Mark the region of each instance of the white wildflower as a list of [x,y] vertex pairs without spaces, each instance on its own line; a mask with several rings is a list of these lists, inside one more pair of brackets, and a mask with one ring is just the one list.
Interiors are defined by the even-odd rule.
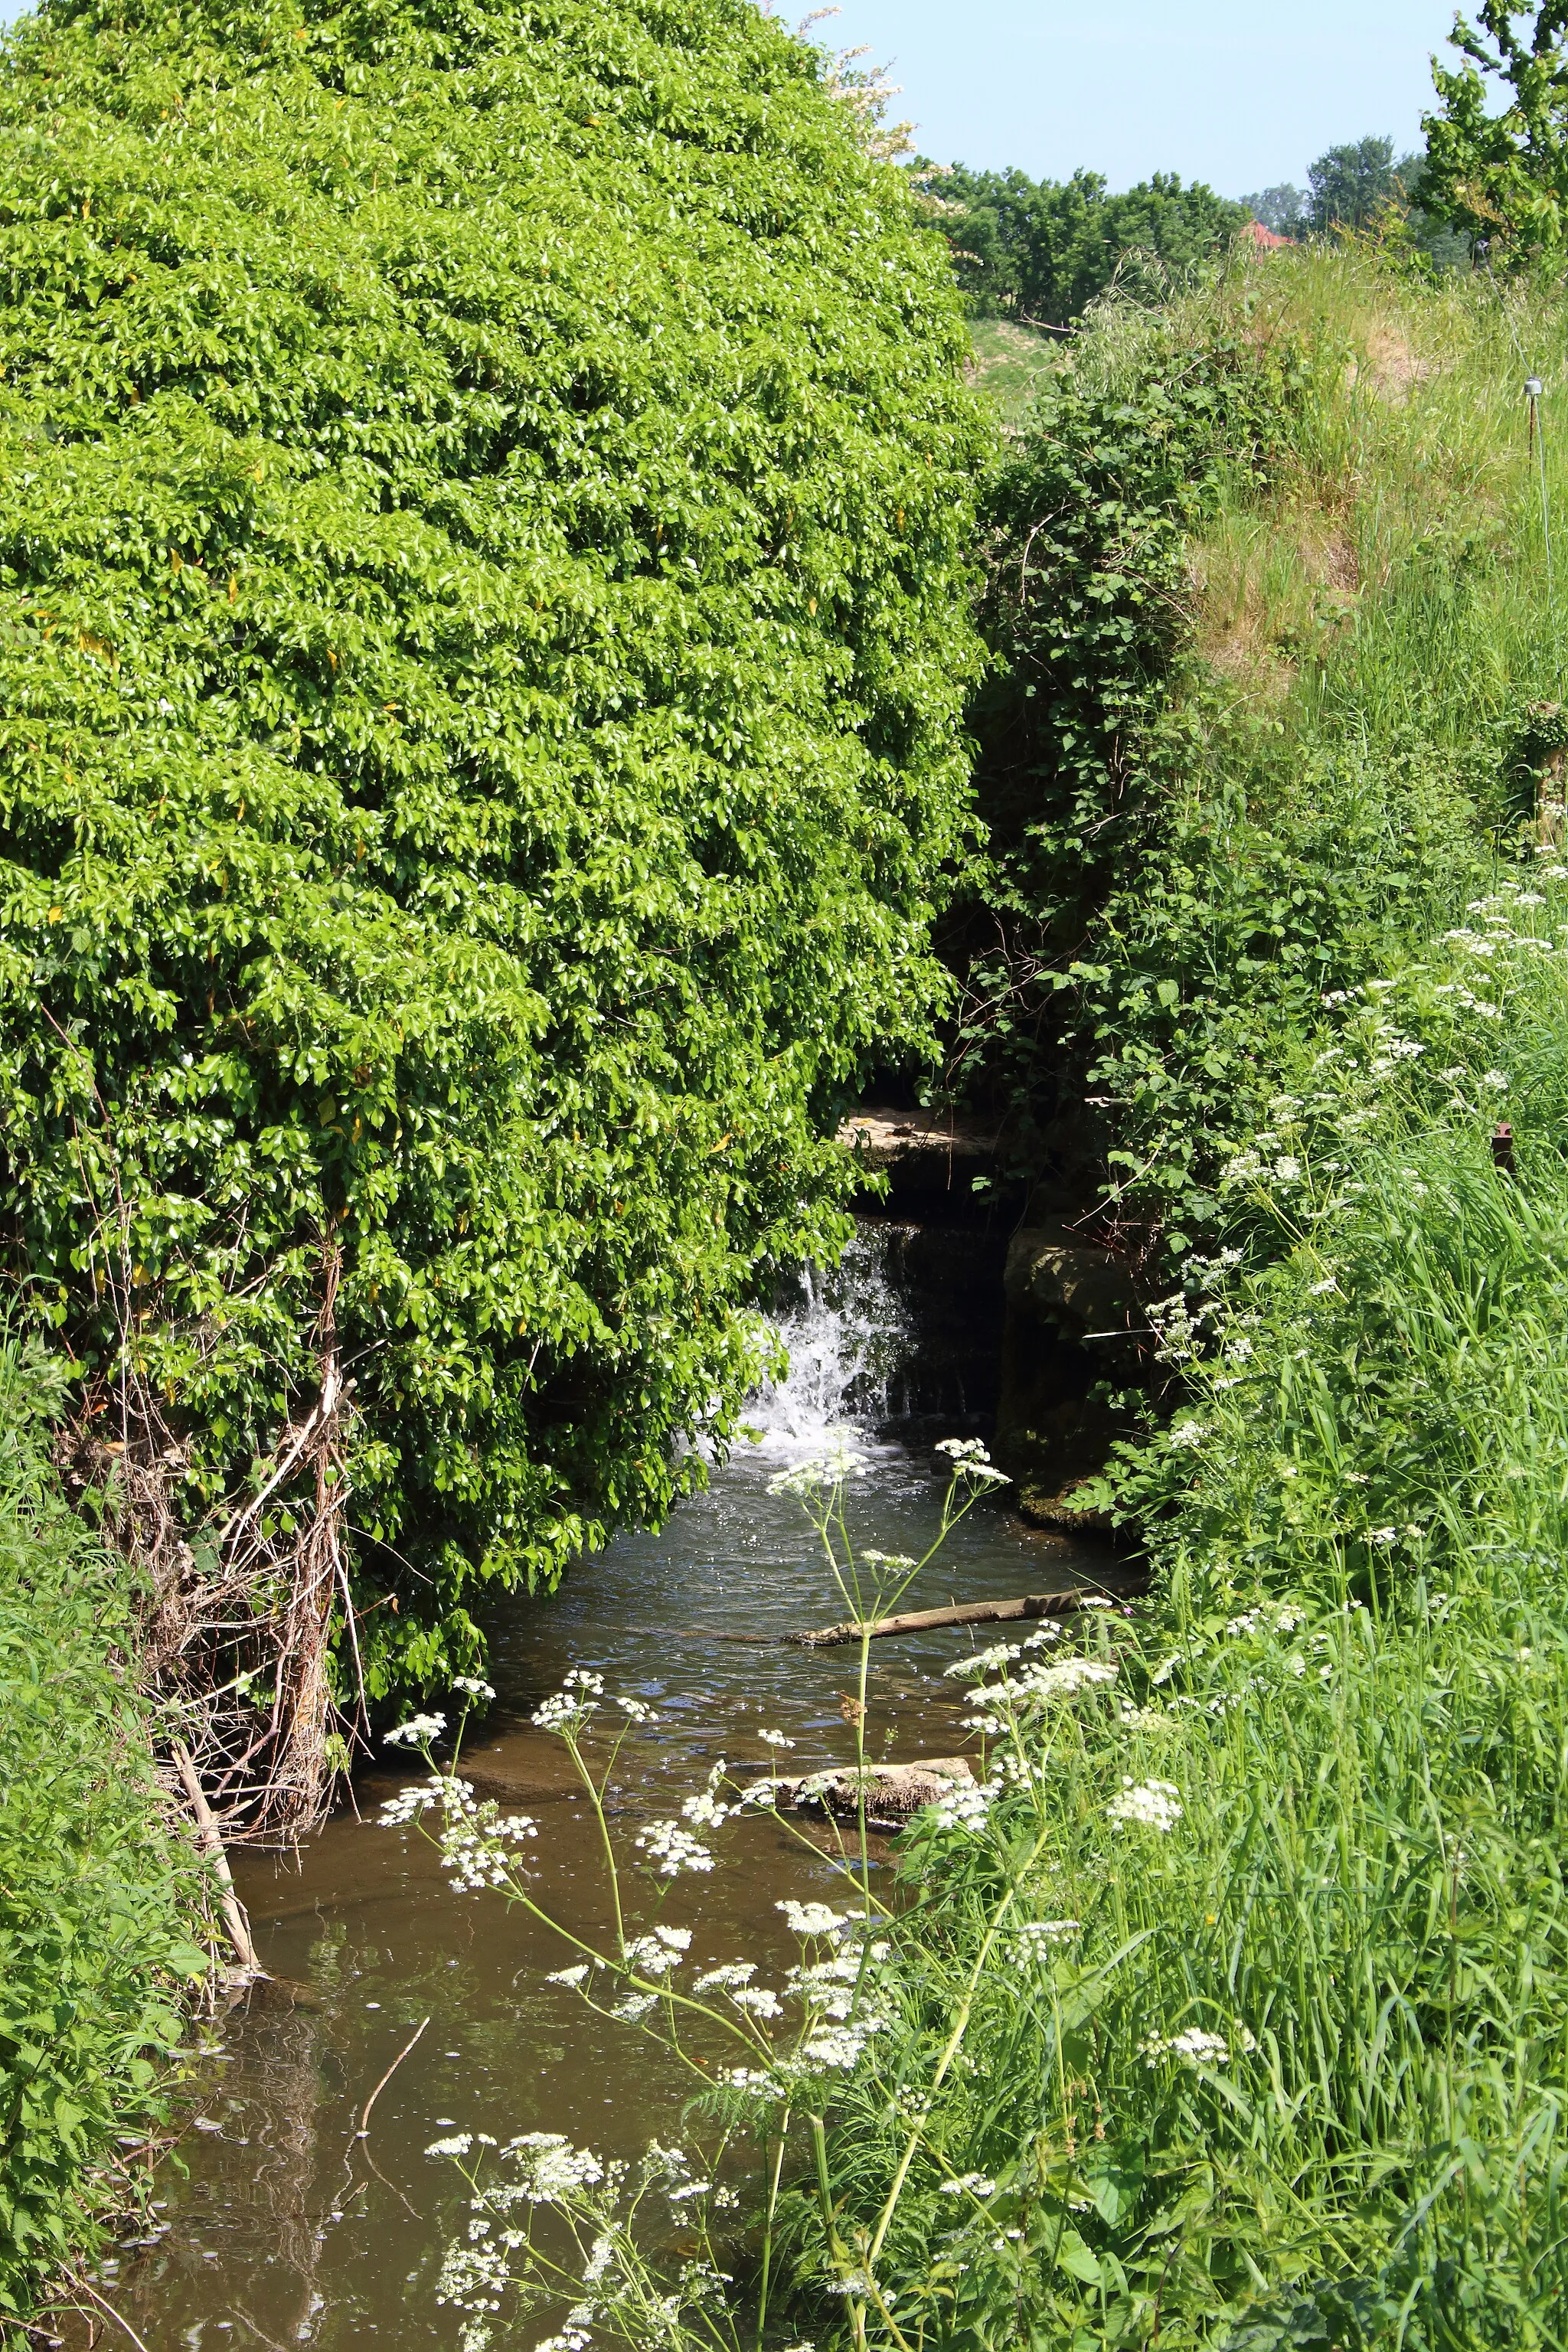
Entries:
[[840,1436],[826,1453],[774,1475],[768,1482],[767,1491],[771,1494],[791,1494],[802,1496],[837,1486],[865,1472],[869,1466],[868,1458],[858,1451],[847,1439]]
[[792,1931],[802,1937],[819,1937],[837,1934],[850,1924],[847,1916],[819,1902],[802,1903],[787,1899],[776,1902],[773,1907],[784,1915]]
[[994,1670],[1005,1667],[1022,1654],[1016,1644],[997,1643],[978,1654],[961,1658],[944,1669],[944,1677],[951,1679],[967,1679],[982,1676]]
[[938,2193],[955,2196],[968,2194],[979,2199],[988,2198],[995,2193],[996,2182],[979,2172],[971,2172],[941,2181]]
[[1052,1944],[1064,1941],[1080,1931],[1081,1922],[1073,1918],[1057,1918],[1023,1923],[1014,1932],[1024,1944],[1046,1943]]
[[1175,1786],[1157,1780],[1135,1785],[1128,1779],[1121,1792],[1110,1801],[1108,1810],[1110,1819],[1120,1824],[1134,1824],[1150,1827],[1163,1834],[1169,1832],[1184,1812]]
[[763,2018],[771,2019],[778,2017],[782,2012],[782,2004],[776,1993],[767,1987],[742,1987],[731,1990],[729,1998],[736,2007]]
[[446,1728],[446,1717],[438,1713],[416,1715],[384,1736],[384,1744],[389,1746],[422,1746],[437,1738]]
[[712,1990],[727,1990],[745,1985],[755,1973],[756,1964],[749,1961],[736,1961],[716,1967],[694,1979],[694,1989],[698,1993]]
[[662,1874],[673,1877],[683,1872],[706,1873],[713,1868],[712,1853],[681,1827],[679,1822],[672,1820],[652,1823],[636,1837],[634,1843],[646,1853],[651,1864]]

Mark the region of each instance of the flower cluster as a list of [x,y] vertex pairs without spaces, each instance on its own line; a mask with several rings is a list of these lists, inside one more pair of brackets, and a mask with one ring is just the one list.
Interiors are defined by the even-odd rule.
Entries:
[[1156,1780],[1136,1784],[1127,1778],[1121,1792],[1111,1800],[1107,1811],[1111,1820],[1120,1825],[1143,1825],[1163,1833],[1168,1832],[1184,1813],[1177,1789],[1171,1783]]
[[531,1717],[534,1725],[573,1740],[597,1709],[597,1703],[603,1696],[605,1686],[602,1675],[575,1668],[567,1674],[562,1690],[549,1696]]
[[474,1801],[471,1784],[448,1774],[433,1772],[426,1781],[411,1784],[383,1802],[379,1811],[379,1824],[389,1829],[401,1827],[423,1815],[431,1807],[438,1807],[445,1813],[472,1811]]
[[384,1735],[384,1744],[392,1747],[402,1746],[423,1748],[440,1736],[446,1727],[447,1717],[438,1713],[416,1715]]
[[683,1873],[709,1873],[713,1867],[713,1853],[673,1819],[653,1822],[637,1835],[634,1843],[647,1856],[649,1865],[661,1874],[672,1878]]
[[1245,2054],[1257,2049],[1256,2037],[1237,2020],[1231,2038],[1195,2027],[1185,2029],[1171,2037],[1152,2032],[1138,2044],[1147,2067],[1155,2067],[1165,2058],[1174,2058],[1194,2067],[1224,2066],[1230,2062],[1233,2050]]
[[773,1475],[766,1485],[770,1495],[789,1495],[805,1497],[829,1491],[853,1477],[862,1475],[869,1466],[868,1459],[855,1447],[847,1435],[840,1435],[825,1453]]
[[1011,1483],[1007,1475],[991,1463],[987,1448],[977,1440],[950,1439],[937,1442],[936,1451],[949,1457],[952,1477],[964,1480],[976,1486]]
[[449,1812],[441,1833],[442,1866],[453,1873],[453,1885],[458,1892],[473,1892],[488,1887],[504,1889],[512,1884],[518,1865],[518,1848],[537,1836],[537,1827],[531,1817],[520,1813],[502,1816],[492,1800],[469,1811]]

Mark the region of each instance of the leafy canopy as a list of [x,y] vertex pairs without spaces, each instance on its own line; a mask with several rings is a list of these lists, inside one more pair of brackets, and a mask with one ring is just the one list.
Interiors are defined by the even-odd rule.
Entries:
[[934,181],[941,225],[953,252],[955,272],[974,312],[980,315],[1005,314],[1045,324],[1064,325],[1109,287],[1130,253],[1147,256],[1173,268],[1184,268],[1222,250],[1247,216],[1245,207],[1221,198],[1201,182],[1184,185],[1176,174],[1160,174],[1122,194],[1110,194],[1102,175],[1080,169],[1068,182],[1033,181],[1023,171],[973,172],[959,164]]
[[1423,118],[1429,148],[1421,190],[1423,204],[1470,233],[1492,241],[1501,254],[1553,251],[1568,228],[1568,63],[1563,46],[1568,19],[1566,0],[1542,0],[1528,30],[1516,30],[1516,20],[1531,13],[1508,5],[1506,0],[1484,0],[1476,26],[1460,16],[1449,38],[1464,61],[1449,71],[1433,61],[1439,110]]
[[[159,1409],[186,1522],[218,1534],[315,1399],[329,1301],[352,1385],[347,1461],[362,1646],[374,1692],[467,1658],[475,1580],[546,1580],[616,1520],[658,1515],[695,1470],[677,1434],[728,1427],[755,1351],[744,1303],[766,1264],[831,1250],[847,1180],[823,1126],[865,1061],[924,1035],[941,985],[925,943],[932,893],[964,826],[970,481],[985,447],[942,246],[921,228],[903,176],[868,158],[810,53],[742,0],[452,0],[447,5],[53,0],[12,35],[0,76],[0,1125],[11,1261],[82,1366],[89,1420],[124,1377]],[[268,1497],[268,1525],[312,1505],[286,1481]]]

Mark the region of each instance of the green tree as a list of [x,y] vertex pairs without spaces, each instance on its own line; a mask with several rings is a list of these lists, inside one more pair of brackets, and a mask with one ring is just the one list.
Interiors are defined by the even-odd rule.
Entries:
[[1245,207],[1221,198],[1201,183],[1184,184],[1176,175],[1160,174],[1120,194],[1109,194],[1103,176],[1081,169],[1067,182],[1034,181],[1020,170],[978,173],[958,164],[937,183],[940,222],[952,251],[956,273],[973,310],[979,315],[1008,315],[1047,325],[1065,325],[1109,286],[1130,254],[1142,253],[1172,268],[1184,269],[1221,251],[1247,216]]
[[1499,0],[1484,0],[1477,26],[1459,16],[1450,40],[1463,60],[1451,71],[1433,60],[1439,110],[1423,118],[1428,152],[1420,188],[1424,207],[1468,235],[1489,239],[1500,255],[1552,252],[1562,244],[1568,221],[1568,59],[1564,53],[1568,0],[1542,0],[1527,30],[1516,31],[1515,19],[1530,14]]
[[303,1805],[320,1800],[323,1658],[352,1592],[358,1631],[337,1676],[377,1695],[472,1664],[471,1600],[488,1583],[545,1582],[618,1522],[656,1517],[702,1473],[681,1437],[730,1429],[756,1351],[748,1301],[767,1267],[835,1249],[848,1178],[825,1131],[864,1065],[921,1040],[942,991],[927,926],[965,821],[971,497],[986,432],[960,377],[964,339],[948,270],[900,173],[871,159],[812,53],[742,0],[50,0],[12,35],[0,74],[0,1144],[11,1267],[79,1367],[81,1451],[156,1569],[165,1653],[220,1681],[248,1662],[271,1717],[244,1723]]
[[1389,204],[1403,204],[1405,194],[1394,161],[1393,142],[1388,137],[1370,136],[1328,149],[1309,169],[1310,197],[1307,215],[1310,226],[1321,234],[1337,228],[1365,229]]
[[1297,240],[1308,233],[1310,223],[1310,193],[1289,183],[1281,183],[1240,199],[1247,213],[1276,235]]

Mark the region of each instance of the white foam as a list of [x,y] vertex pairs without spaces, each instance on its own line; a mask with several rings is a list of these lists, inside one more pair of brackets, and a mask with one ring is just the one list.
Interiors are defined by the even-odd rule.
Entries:
[[888,1262],[900,1233],[890,1225],[861,1225],[837,1268],[803,1276],[799,1304],[776,1317],[776,1328],[788,1353],[788,1371],[779,1383],[767,1382],[748,1401],[744,1419],[762,1433],[762,1451],[774,1457],[797,1458],[819,1448],[836,1434],[852,1432],[860,1437],[888,1413],[892,1385],[913,1344],[908,1307],[889,1277]]

